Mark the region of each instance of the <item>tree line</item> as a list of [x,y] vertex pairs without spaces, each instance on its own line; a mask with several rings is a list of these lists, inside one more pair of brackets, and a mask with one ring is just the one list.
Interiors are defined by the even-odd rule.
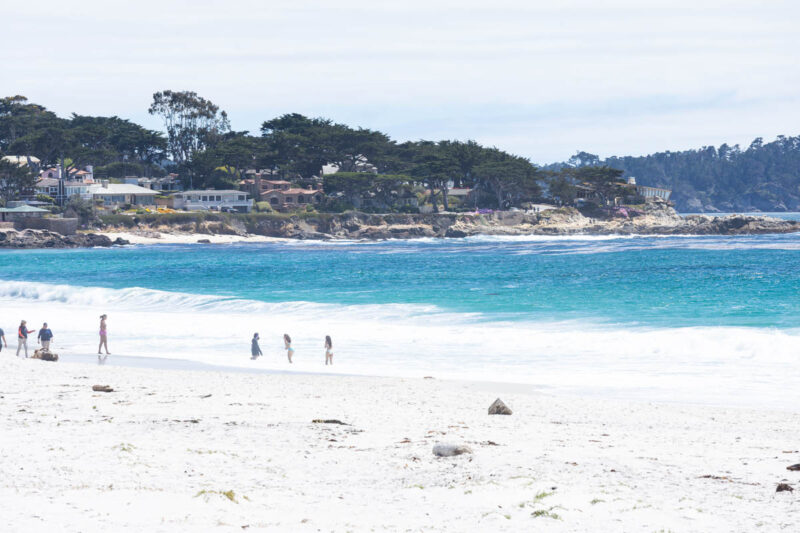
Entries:
[[[526,158],[472,141],[441,140],[395,141],[382,132],[293,113],[265,120],[256,134],[234,130],[224,109],[193,92],[164,90],[155,93],[148,111],[163,121],[164,131],[150,130],[124,118],[76,115],[63,118],[20,95],[0,99],[0,154],[39,158],[44,166],[60,164],[66,170],[93,164],[95,177],[115,179],[130,175],[153,177],[175,172],[188,188],[236,188],[248,169],[264,169],[267,175],[306,187],[321,179],[325,165],[335,165],[339,172],[324,175],[325,192],[338,195],[345,207],[366,195],[388,204],[399,195],[426,190],[426,198],[435,208],[453,208],[448,185],[473,190],[464,207],[512,207],[539,200],[568,204],[574,200],[579,184],[590,184],[602,199],[622,194],[618,183],[628,176],[635,176],[640,184],[672,189],[678,210],[800,209],[798,170],[800,166],[800,137],[782,137],[768,144],[757,138],[747,149],[726,145],[679,152],[663,152],[641,157],[613,157],[603,160],[595,155],[581,151],[565,162],[538,168]],[[34,176],[25,168],[0,161],[0,196],[7,201],[32,186]]]
[[579,152],[568,161],[546,167],[550,170],[590,167],[606,165],[622,171],[624,177],[635,176],[639,183],[673,190],[672,200],[680,212],[711,211],[800,211],[800,136],[791,137],[781,135],[771,142],[764,142],[763,138],[757,138],[746,148],[724,144],[718,147],[708,146],[699,149],[674,152],[668,151],[642,156],[626,156],[603,159],[586,152]]
[[[120,117],[98,117],[73,114],[65,119],[20,95],[0,99],[0,154],[38,157],[44,166],[60,164],[65,170],[93,164],[96,177],[119,178],[125,175],[160,176],[168,172],[178,173],[187,188],[236,188],[248,169],[263,169],[271,176],[307,186],[323,176],[323,166],[335,165],[339,173],[324,175],[325,192],[339,193],[345,203],[365,194],[387,198],[408,188],[425,189],[434,209],[452,207],[447,185],[474,189],[473,206],[510,206],[541,197],[549,176],[525,158],[471,141],[421,141],[398,142],[379,131],[336,123],[326,118],[313,118],[294,113],[264,121],[257,135],[232,129],[226,113],[216,105],[193,92],[168,90],[155,93],[148,112],[164,121],[164,132],[150,130]],[[4,176],[10,178],[12,172],[23,172],[4,165]]]

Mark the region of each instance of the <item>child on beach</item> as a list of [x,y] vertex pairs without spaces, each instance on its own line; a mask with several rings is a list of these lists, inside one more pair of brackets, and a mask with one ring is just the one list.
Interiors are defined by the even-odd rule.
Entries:
[[251,355],[252,355],[251,359],[255,360],[258,357],[263,355],[258,342],[259,338],[260,338],[258,333],[255,333],[252,339],[251,346]]
[[104,346],[106,352],[106,356],[110,354],[107,344],[107,328],[106,324],[107,314],[100,315],[100,325],[99,330],[100,342],[98,348],[98,355],[102,355],[101,350]]
[[27,343],[28,334],[35,332],[37,330],[28,330],[26,325],[26,321],[22,320],[20,325],[18,329],[18,346],[16,354],[18,358],[22,347],[24,347],[25,351],[25,358],[28,358]]
[[332,340],[330,336],[326,334],[325,341],[325,363],[326,367],[330,362],[331,366],[333,363]]
[[284,340],[285,348],[287,351],[287,356],[290,364],[291,362],[292,364],[292,357],[294,353],[294,350],[291,345],[292,341],[290,336],[288,334],[284,334]]

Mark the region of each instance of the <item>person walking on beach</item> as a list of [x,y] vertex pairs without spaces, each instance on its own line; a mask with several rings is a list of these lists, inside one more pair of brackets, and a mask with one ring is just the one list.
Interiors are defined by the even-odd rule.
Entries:
[[27,342],[28,334],[35,332],[37,330],[28,330],[26,325],[26,321],[22,320],[20,325],[18,329],[18,346],[16,354],[18,358],[20,353],[23,346],[25,349],[25,358],[28,358]]
[[7,348],[7,343],[5,337],[4,332],[2,328],[0,328],[0,351],[2,351],[2,348],[5,347]]
[[106,355],[110,354],[107,344],[107,328],[106,321],[108,315],[104,314],[100,316],[100,325],[99,330],[100,342],[98,348],[98,355],[102,355],[101,348],[105,347]]
[[48,324],[45,322],[39,332],[38,336],[38,340],[41,345],[43,350],[49,351],[50,347],[51,340],[53,339],[53,335],[52,331],[48,328]]
[[330,336],[326,334],[325,341],[325,365],[327,366],[328,364],[332,365],[333,363],[332,340]]
[[258,357],[263,355],[258,342],[260,337],[258,333],[255,333],[252,340],[251,345],[251,351],[252,355],[251,359],[255,360]]
[[287,356],[290,364],[291,362],[292,364],[292,358],[294,353],[294,349],[291,345],[292,341],[290,336],[288,334],[284,334],[284,340],[285,348],[287,351]]

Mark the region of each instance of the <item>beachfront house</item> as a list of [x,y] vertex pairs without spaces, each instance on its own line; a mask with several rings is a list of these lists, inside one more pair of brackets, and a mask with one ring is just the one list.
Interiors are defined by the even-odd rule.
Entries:
[[116,208],[128,206],[137,206],[150,207],[155,205],[155,197],[158,193],[149,189],[130,184],[111,184],[107,180],[103,180],[100,184],[65,185],[67,190],[71,188],[77,191],[82,190],[85,192],[79,192],[81,197],[92,202],[92,204],[98,207],[109,208]]
[[310,205],[315,206],[320,205],[323,201],[325,196],[323,191],[319,189],[285,188],[276,188],[263,192],[261,195],[262,201],[267,201],[273,209],[293,209]]
[[240,189],[248,194],[257,201],[262,201],[264,193],[273,190],[287,190],[291,188],[291,182],[277,179],[262,179],[263,172],[251,174],[253,176],[242,180],[239,185]]
[[174,209],[178,209],[190,211],[206,211],[211,210],[233,212],[241,212],[246,213],[252,211],[253,201],[246,192],[235,190],[217,190],[210,189],[206,190],[193,190],[180,192],[172,195],[172,205]]

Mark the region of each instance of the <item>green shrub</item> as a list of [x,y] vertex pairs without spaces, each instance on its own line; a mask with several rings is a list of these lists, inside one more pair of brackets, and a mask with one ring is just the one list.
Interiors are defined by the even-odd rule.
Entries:
[[134,227],[136,224],[134,217],[128,215],[120,214],[106,214],[99,217],[102,224],[106,226],[121,226],[129,228]]

